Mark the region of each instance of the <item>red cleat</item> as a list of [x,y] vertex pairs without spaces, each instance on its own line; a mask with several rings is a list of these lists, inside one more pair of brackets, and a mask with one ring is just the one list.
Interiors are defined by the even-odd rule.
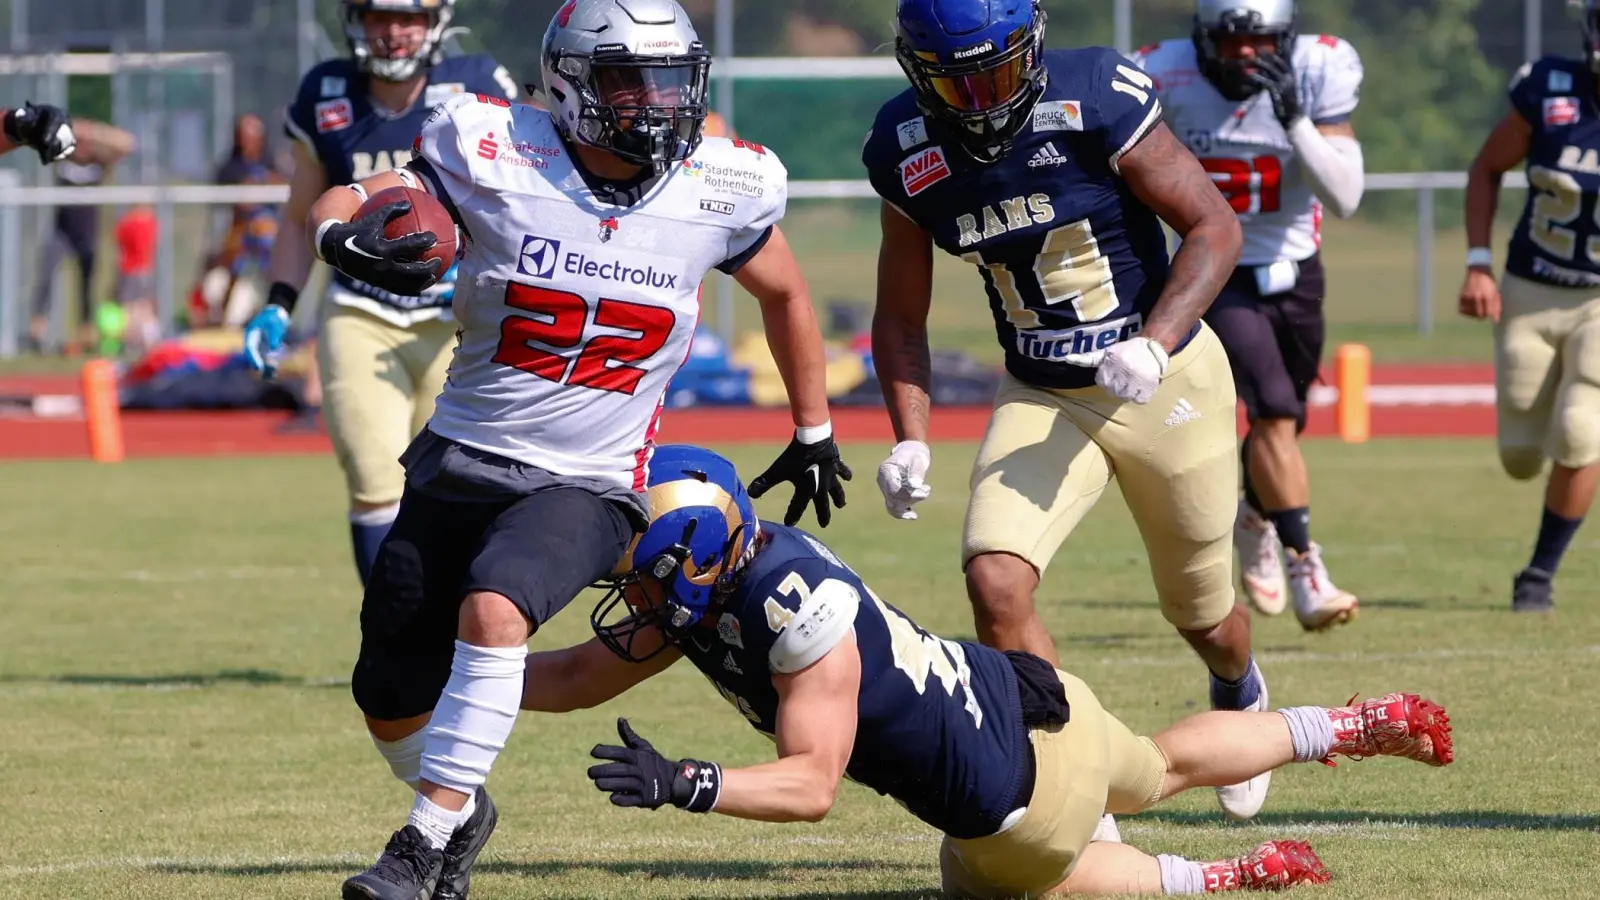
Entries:
[[1279,890],[1303,884],[1323,884],[1331,881],[1332,875],[1307,842],[1277,840],[1263,843],[1246,855],[1235,859],[1201,864],[1208,893],[1238,890]]
[[[1392,693],[1380,698],[1367,700],[1358,705],[1329,710],[1336,740],[1328,756],[1342,755],[1358,760],[1374,756],[1393,756],[1407,758],[1435,766],[1443,766],[1452,762],[1454,757],[1449,716],[1442,706],[1413,694]],[[1325,758],[1323,762],[1334,765],[1331,760]]]

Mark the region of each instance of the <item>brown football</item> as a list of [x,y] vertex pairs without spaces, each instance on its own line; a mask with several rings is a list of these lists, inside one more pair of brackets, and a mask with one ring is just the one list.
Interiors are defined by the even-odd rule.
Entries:
[[388,222],[384,233],[386,238],[395,239],[420,232],[432,232],[437,240],[434,246],[420,255],[420,260],[438,259],[442,262],[437,275],[441,276],[456,262],[459,249],[457,228],[447,208],[428,191],[397,185],[370,196],[357,212],[355,218],[364,217],[391,203],[403,201],[411,203],[411,208]]

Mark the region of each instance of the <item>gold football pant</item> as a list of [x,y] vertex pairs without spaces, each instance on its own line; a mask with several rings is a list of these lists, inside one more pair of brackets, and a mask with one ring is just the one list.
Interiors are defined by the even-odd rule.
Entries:
[[1580,468],[1600,462],[1600,289],[1554,287],[1507,274],[1502,281],[1502,314],[1495,327],[1497,423],[1498,445],[1503,467],[1514,478],[1529,479],[1539,475],[1546,458],[1569,468]]
[[1234,385],[1226,353],[1210,328],[1203,325],[1196,337],[1174,357],[1152,401],[1144,406],[1120,401],[1098,386],[1068,390],[1051,390],[1027,385],[1007,375],[997,395],[994,412],[971,474],[971,496],[964,530],[963,565],[981,553],[1006,552],[1028,561],[1042,575],[1057,549],[1097,501],[1114,475],[1141,533],[1165,619],[1180,630],[1207,630],[1222,622],[1233,609],[1231,535],[1239,489]]

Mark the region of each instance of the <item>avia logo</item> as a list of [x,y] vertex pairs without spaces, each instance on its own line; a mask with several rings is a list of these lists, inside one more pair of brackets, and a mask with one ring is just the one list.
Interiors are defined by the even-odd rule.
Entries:
[[915,155],[904,161],[900,167],[904,189],[908,196],[915,196],[951,176],[951,171],[942,148],[936,146]]
[[543,238],[531,235],[525,235],[519,257],[518,270],[521,274],[539,278],[548,279],[553,277],[561,254],[561,243],[557,240]]
[[1069,163],[1070,159],[1059,152],[1052,141],[1040,148],[1028,162],[1029,168],[1055,167]]

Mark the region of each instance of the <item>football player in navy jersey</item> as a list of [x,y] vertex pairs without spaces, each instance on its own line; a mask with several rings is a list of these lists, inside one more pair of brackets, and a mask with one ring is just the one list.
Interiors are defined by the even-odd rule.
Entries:
[[76,147],[75,135],[67,112],[59,107],[25,102],[22,107],[0,111],[0,156],[22,146],[32,147],[38,154],[42,164],[51,164],[72,154]]
[[[286,131],[293,140],[294,169],[288,202],[283,206],[267,275],[271,283],[266,305],[245,327],[246,353],[252,367],[272,376],[282,352],[291,313],[315,259],[305,221],[313,203],[330,187],[359,181],[377,173],[405,166],[428,111],[455,94],[474,93],[515,100],[519,90],[507,71],[487,55],[444,57],[442,45],[455,0],[342,0],[351,57],[323,62],[306,73],[286,116]],[[323,385],[323,415],[348,487],[350,529],[358,574],[365,586],[380,542],[395,519],[404,483],[399,457],[431,415],[449,363],[457,327],[450,313],[454,269],[419,296],[403,296],[334,271],[320,315],[317,361]]]
[[[1036,0],[900,0],[897,18],[897,55],[912,87],[883,106],[864,145],[863,160],[882,203],[878,292],[873,329],[874,359],[898,442],[877,474],[891,516],[912,520],[915,504],[928,496],[929,350],[926,326],[935,246],[978,267],[1004,353],[1006,373],[971,475],[961,560],[980,638],[987,645],[1057,660],[1053,642],[1034,609],[1033,593],[1056,550],[1098,500],[1114,475],[1143,536],[1163,614],[1197,652],[1211,671],[1211,703],[1218,709],[1266,709],[1268,691],[1251,655],[1249,612],[1234,603],[1230,539],[1237,495],[1234,383],[1222,344],[1200,319],[1234,270],[1243,241],[1237,217],[1194,156],[1166,128],[1153,82],[1138,66],[1110,48],[1044,49],[1045,14]],[[1219,791],[1222,808],[1237,819],[1255,816],[1266,798],[1268,778]],[[1170,264],[1162,221],[1184,238]]]
[[1140,811],[1190,787],[1232,783],[1294,761],[1324,760],[1332,754],[1401,756],[1438,766],[1453,760],[1449,719],[1442,707],[1411,694],[1395,694],[1340,709],[1301,707],[1269,712],[1210,712],[1184,719],[1153,738],[1138,736],[1105,710],[1085,683],[1029,653],[939,639],[879,597],[832,550],[803,530],[759,520],[731,462],[703,448],[673,444],[656,450],[647,485],[652,516],[592,618],[597,637],[578,647],[530,655],[525,662],[523,709],[559,713],[602,704],[686,657],[728,703],[777,745],[778,760],[737,769],[698,759],[669,759],[619,719],[620,745],[596,745],[588,775],[616,806],[681,809],[770,822],[820,821],[828,814],[845,776],[895,799],[917,818],[942,832],[941,865],[946,894],[957,897],[1035,897],[1054,892],[1113,894],[1278,888],[1327,880],[1329,874],[1307,844],[1269,840],[1239,858],[1206,862],[1146,854],[1098,831],[1103,813]]
[[[1552,582],[1563,556],[1592,505],[1600,478],[1600,79],[1600,0],[1583,0],[1582,21],[1585,51],[1583,59],[1548,56],[1523,66],[1511,80],[1510,109],[1488,137],[1470,170],[1466,199],[1468,269],[1460,295],[1460,312],[1469,317],[1494,319],[1498,445],[1502,467],[1515,480],[1534,479],[1552,461],[1542,518],[1531,560],[1513,579],[1512,606],[1515,611],[1546,612],[1553,610]],[[1502,282],[1495,284],[1491,235],[1502,175],[1525,160],[1530,189],[1522,216],[1511,238]]]

